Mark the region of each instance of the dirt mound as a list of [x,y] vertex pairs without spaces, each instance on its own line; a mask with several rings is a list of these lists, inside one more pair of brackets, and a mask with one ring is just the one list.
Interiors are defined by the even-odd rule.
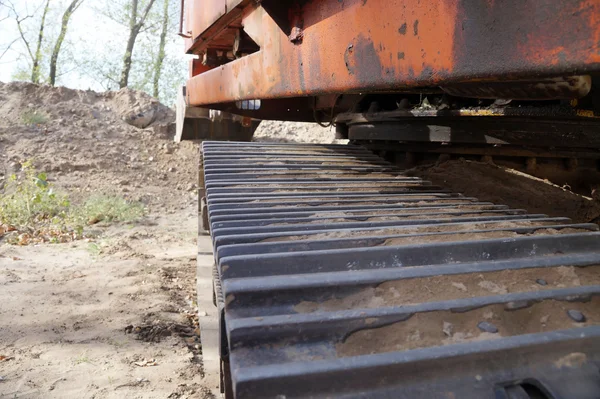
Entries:
[[157,100],[143,92],[125,88],[115,92],[98,93],[90,90],[85,91],[69,89],[64,87],[54,87],[26,82],[13,82],[6,84],[0,82],[0,121],[19,124],[23,122],[22,114],[26,111],[36,112],[41,115],[47,112],[51,116],[69,116],[69,114],[85,114],[87,110],[92,118],[98,118],[98,112],[107,112],[112,113],[126,122],[139,128],[145,128],[151,125],[172,124],[175,119],[174,111],[163,105]]
[[129,124],[139,128],[144,128],[154,123],[160,124],[171,123],[175,120],[175,115],[174,111],[160,103],[159,101],[143,92],[132,90],[127,87],[116,92],[110,92],[106,94],[112,101],[116,112],[120,115],[123,120]]
[[[174,125],[174,112],[146,94],[127,89],[116,92],[100,93],[18,82],[5,84],[0,83],[0,154],[0,186],[9,175],[20,171],[24,161],[32,160],[37,169],[47,173],[50,181],[59,189],[69,192],[76,199],[96,194],[117,194],[133,200],[141,201],[151,207],[166,208],[169,212],[196,200],[193,192],[197,178],[198,144],[190,142],[173,143]],[[147,125],[143,130],[129,124]]]
[[482,201],[487,201],[507,205],[511,207],[525,209],[531,213],[540,213],[558,217],[569,217],[576,222],[600,222],[600,202],[579,195],[548,182],[516,171],[485,163],[458,160],[445,162],[429,167],[421,167],[411,170],[410,174],[419,176],[441,186],[470,197],[475,197]]
[[325,128],[315,123],[293,122],[271,121],[262,121],[255,133],[253,141],[266,142],[285,142],[330,144],[333,143],[347,143],[347,140],[339,140],[335,139],[335,128],[331,127]]

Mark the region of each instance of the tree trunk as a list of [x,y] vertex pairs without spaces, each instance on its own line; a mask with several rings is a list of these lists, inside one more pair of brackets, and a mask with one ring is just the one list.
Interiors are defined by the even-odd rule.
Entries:
[[138,34],[143,26],[155,0],[149,0],[142,14],[138,20],[138,0],[131,0],[131,5],[130,28],[129,37],[127,43],[126,51],[123,58],[123,66],[119,83],[120,89],[128,86],[129,75],[131,70],[133,51]]
[[49,7],[50,0],[47,0],[43,11],[38,37],[35,55],[32,60],[33,64],[32,69],[31,82],[38,84],[40,80],[40,70],[41,52],[41,48],[43,41],[43,37],[45,25],[45,21],[46,17]]
[[136,39],[139,32],[135,30],[131,30],[127,44],[126,51],[123,60],[123,67],[119,84],[120,88],[128,87],[128,81],[131,68],[132,60],[132,55]]
[[162,69],[162,67],[165,57],[166,38],[168,29],[169,15],[169,0],[164,0],[163,9],[163,15],[162,28],[160,38],[159,49],[157,59],[155,65],[154,71],[153,92],[153,96],[158,99],[159,95],[159,86]]
[[56,81],[57,62],[59,53],[65,37],[67,30],[69,21],[72,15],[81,4],[84,0],[72,0],[72,1],[65,11],[62,17],[61,28],[59,35],[57,39],[51,56],[50,67],[50,74],[49,79],[51,87],[55,85]]

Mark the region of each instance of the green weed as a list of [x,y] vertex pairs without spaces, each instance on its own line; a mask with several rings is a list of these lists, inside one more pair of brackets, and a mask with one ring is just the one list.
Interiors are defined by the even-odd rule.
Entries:
[[100,254],[101,253],[101,249],[99,245],[93,242],[90,242],[88,245],[87,249],[93,258],[97,258]]
[[21,113],[21,118],[22,122],[26,125],[41,125],[46,124],[49,120],[48,114],[34,110],[28,110]]
[[86,363],[93,364],[87,354],[88,353],[84,351],[75,359],[74,360],[74,364],[78,365],[79,364]]
[[11,175],[5,189],[5,194],[0,197],[0,222],[18,228],[48,222],[55,222],[66,218],[70,205],[67,196],[56,193],[48,182],[46,174],[37,172],[30,162],[24,162],[22,168],[24,173],[21,178],[15,174]]
[[[99,196],[90,198],[81,205],[72,204],[67,195],[56,192],[48,180],[46,174],[37,172],[30,161],[22,164],[23,173],[11,175],[0,197],[0,237],[7,232],[12,232],[8,241],[15,244],[24,245],[34,242],[49,242],[53,243],[64,242],[85,237],[85,230],[87,226],[101,222],[105,224],[116,222],[132,222],[142,217],[145,210],[141,204],[128,201],[121,197],[115,196]],[[90,248],[90,252],[99,252],[99,247]]]
[[140,219],[144,214],[144,208],[140,203],[130,202],[121,197],[115,196],[95,196],[87,200],[80,209],[81,216],[87,221],[87,224],[94,224],[100,222],[130,222]]

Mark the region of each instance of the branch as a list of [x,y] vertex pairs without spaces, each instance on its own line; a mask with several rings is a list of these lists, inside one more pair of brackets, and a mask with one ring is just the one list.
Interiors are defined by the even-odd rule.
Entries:
[[21,22],[24,20],[18,20],[17,18],[17,24],[20,35],[21,38],[26,46],[26,48],[32,60],[36,59],[35,58],[33,54],[29,43],[25,37],[24,33],[22,29]]
[[74,71],[75,69],[76,71],[79,67],[79,65],[76,65],[69,70],[65,71],[62,72],[57,74],[57,77],[61,77]]
[[19,40],[19,38],[15,38],[12,42],[10,42],[3,52],[0,55],[0,59],[2,59],[4,55],[8,52],[14,43]]
[[33,17],[32,15],[28,15],[22,18],[19,18],[19,16],[13,3],[9,0],[6,1],[10,4],[10,9],[14,14],[20,36],[26,46],[26,48],[32,60],[36,60],[31,49],[30,45],[25,36],[24,32],[22,28],[22,22],[28,19]]
[[98,78],[98,75],[111,82],[117,84],[119,83],[119,79],[112,76],[111,76],[110,72],[106,73],[102,69],[93,67],[93,71],[90,70],[90,68],[83,68],[82,73],[98,83],[106,87]]
[[73,14],[79,7],[80,7],[84,0],[78,0],[78,2],[76,2],[76,4],[72,11]]
[[161,22],[159,21],[152,21],[151,23],[147,24],[142,27],[140,27],[139,31],[140,33],[144,33],[149,31],[157,29],[160,26]]
[[136,25],[137,27],[138,32],[144,24],[147,17],[153,5],[155,0],[149,0],[149,1],[140,19]]

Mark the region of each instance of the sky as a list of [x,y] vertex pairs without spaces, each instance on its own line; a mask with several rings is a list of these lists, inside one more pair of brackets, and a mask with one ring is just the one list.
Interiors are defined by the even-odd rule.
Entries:
[[[61,51],[59,68],[63,66],[58,83],[70,88],[102,91],[107,86],[98,81],[99,74],[91,68],[81,66],[88,62],[94,62],[96,66],[103,64],[105,70],[120,68],[121,60],[127,40],[127,28],[99,12],[103,2],[96,0],[84,0],[84,2],[72,17],[69,26],[64,51]],[[173,28],[169,36],[171,40],[167,46],[168,68],[167,78],[171,81],[182,82],[186,79],[187,59],[183,49],[183,40],[176,36]],[[12,80],[19,67],[24,65],[25,46],[19,39],[0,60],[0,81],[5,82]],[[52,45],[60,27],[60,19],[67,4],[67,0],[51,0],[50,5],[55,8],[47,16],[47,30],[48,46]],[[0,55],[9,43],[20,36],[14,18],[1,20],[9,11],[0,9]],[[39,25],[43,0],[11,0],[17,9],[25,15],[25,10],[40,10],[34,19],[29,20],[31,32]],[[136,45],[134,56],[142,57],[156,50],[159,41],[141,38]],[[173,4],[172,18],[178,19],[178,1],[171,0]],[[155,12],[160,12],[163,1],[157,0],[154,6]],[[148,75],[142,71],[138,71],[138,76]],[[110,2],[114,0],[104,0]]]

